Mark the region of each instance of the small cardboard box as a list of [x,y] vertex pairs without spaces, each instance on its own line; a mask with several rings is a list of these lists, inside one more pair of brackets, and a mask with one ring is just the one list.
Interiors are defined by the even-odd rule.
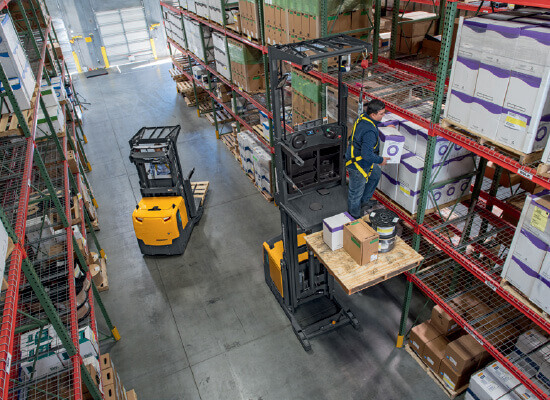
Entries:
[[409,337],[409,343],[414,351],[422,358],[423,358],[426,343],[428,343],[442,335],[439,331],[432,326],[429,320],[412,328]]
[[112,367],[110,368],[102,369],[101,374],[101,379],[102,381],[105,386],[116,384],[116,372]]
[[354,219],[351,215],[346,212],[330,217],[323,220],[323,238],[325,242],[332,251],[337,250],[343,247],[343,234],[344,224],[354,221]]
[[116,388],[114,384],[110,384],[112,385],[105,385],[104,388],[104,399],[107,400],[118,400],[117,388]]
[[104,369],[113,368],[114,368],[114,364],[113,364],[109,353],[105,353],[100,356],[100,367],[103,372]]
[[449,343],[445,351],[445,358],[452,370],[457,374],[477,368],[480,362],[486,355],[486,350],[470,335],[465,335]]
[[440,332],[445,335],[447,335],[457,330],[459,327],[457,323],[437,304],[432,310],[431,321],[432,326]]
[[70,150],[68,150],[67,153],[67,159],[70,171],[71,171],[71,173],[75,174],[79,172],[78,166],[78,162],[76,159],[74,151]]
[[127,400],[137,400],[137,395],[134,389],[132,389],[126,393],[126,396]]
[[388,126],[386,127],[379,127],[379,134],[381,145],[381,157],[389,157],[388,164],[399,164],[404,150],[405,138],[397,129],[393,127]]
[[375,261],[378,257],[379,234],[363,220],[358,220],[344,225],[344,240],[343,247],[357,264],[364,265],[370,262]]
[[444,358],[446,348],[450,341],[443,335],[442,335],[425,344],[423,359],[424,363],[436,374],[440,373],[439,372],[441,362]]
[[465,385],[468,381],[470,377],[470,371],[465,371],[457,373],[458,372],[454,371],[448,359],[443,359],[440,364],[439,377],[443,380],[444,384],[452,390],[456,390],[460,388]]

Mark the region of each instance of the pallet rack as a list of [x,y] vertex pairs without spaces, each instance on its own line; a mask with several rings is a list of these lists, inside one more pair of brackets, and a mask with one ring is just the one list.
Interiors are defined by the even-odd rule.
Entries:
[[[53,46],[51,18],[32,9],[33,20],[37,22],[35,33],[31,28],[25,9],[20,0],[16,2],[30,37],[41,39],[40,48],[36,42],[30,44],[39,56],[39,61],[33,71],[38,80],[30,125],[26,123],[3,70],[0,66],[0,80],[6,91],[6,96],[20,122],[20,128],[24,136],[0,138],[0,161],[2,168],[0,179],[0,219],[15,247],[6,263],[7,287],[0,302],[0,398],[18,398],[25,395],[29,398],[82,398],[82,385],[85,385],[94,399],[104,398],[84,366],[79,347],[79,327],[90,326],[97,338],[98,333],[94,308],[99,307],[114,339],[119,340],[118,332],[111,322],[87,268],[86,260],[79,248],[73,231],[71,218],[74,211],[83,216],[78,223],[84,238],[88,227],[98,252],[105,255],[95,236],[86,210],[79,195],[90,187],[87,180],[83,179],[88,188],[78,187],[73,184],[80,181],[79,175],[84,169],[80,162],[76,179],[69,171],[67,157],[68,145],[84,154],[82,146],[83,132],[78,136],[75,118],[68,104],[64,106],[64,114],[71,115],[72,123],[68,124],[65,134],[58,136],[47,116],[49,132],[42,140],[36,140],[38,106],[48,115],[39,90],[43,78],[50,83],[50,77],[60,74],[65,79],[65,64],[47,52],[47,43]],[[30,359],[21,359],[20,338],[24,333],[37,329],[41,332],[51,324],[61,342],[55,350],[67,353],[68,359],[63,368],[40,379],[28,380],[21,378],[19,366]],[[87,294],[89,311],[78,319],[77,315],[75,277],[75,268],[77,261],[81,271],[92,282]],[[36,358],[44,353],[39,340],[31,351]],[[40,223],[37,229],[27,226],[28,217]],[[42,236],[43,228],[55,230],[53,235]],[[44,253],[44,244],[55,240],[48,253]],[[1,1],[0,9],[6,10],[11,1]],[[34,233],[30,241],[26,241],[27,231]],[[48,72],[45,66],[46,58],[52,70]],[[76,200],[71,207],[72,194]]]
[[[444,210],[426,216],[424,212],[430,190],[434,185],[429,168],[424,168],[420,210],[414,218],[383,196],[377,195],[379,200],[396,212],[411,229],[410,244],[427,256],[435,251],[443,252],[448,258],[439,268],[453,271],[461,281],[469,283],[468,290],[477,290],[497,310],[505,310],[512,317],[506,323],[522,329],[534,324],[550,334],[550,320],[524,300],[520,299],[501,282],[500,271],[515,227],[492,214],[491,210],[495,206],[517,216],[521,211],[498,198],[499,181],[504,172],[516,173],[538,185],[550,190],[550,179],[537,173],[535,165],[523,165],[515,158],[496,147],[480,143],[468,135],[446,128],[439,123],[448,79],[448,61],[441,61],[435,74],[393,59],[378,57],[377,41],[374,42],[373,65],[369,70],[372,80],[379,76],[391,77],[397,89],[422,91],[422,101],[430,100],[432,104],[409,109],[395,102],[391,95],[396,92],[385,93],[363,90],[363,98],[383,100],[388,110],[427,129],[429,134],[425,167],[433,164],[436,137],[442,137],[476,154],[480,160],[470,200],[463,200]],[[406,322],[414,284],[446,311],[539,398],[547,398],[544,384],[530,377],[522,360],[511,362],[506,356],[512,349],[503,343],[493,333],[483,331],[479,318],[465,317],[464,311],[450,306],[453,297],[444,291],[445,287],[434,283],[428,279],[431,275],[421,267],[416,271],[407,274],[408,283],[404,301],[397,346],[402,347],[406,331]],[[432,4],[440,8],[440,17],[445,16],[441,29],[442,37],[440,60],[448,60],[456,11],[491,12],[493,8],[449,0],[435,3],[430,0],[410,0],[417,3]],[[265,41],[255,42],[213,22],[207,21],[189,12],[161,2],[161,6],[200,22],[225,35],[267,53]],[[191,62],[203,65],[214,76],[272,118],[269,104],[264,105],[219,75],[215,69],[203,63],[194,55],[175,45]],[[360,96],[361,71],[357,69],[346,75],[349,93]],[[336,85],[335,75],[324,68],[308,72],[324,84]],[[483,191],[485,166],[489,160],[496,165],[493,181]],[[400,0],[394,0],[392,38],[396,37]],[[381,1],[375,0],[374,38],[379,30]],[[548,2],[520,0],[513,3],[519,5],[548,8]],[[193,82],[207,89],[187,71],[181,71]],[[250,129],[238,116],[230,112],[237,120]],[[493,239],[498,235],[501,241],[495,244]],[[213,94],[209,93],[213,100],[220,101]],[[262,7],[260,7],[260,20],[262,20]],[[500,250],[495,255],[495,246]],[[228,111],[227,105],[220,104]]]

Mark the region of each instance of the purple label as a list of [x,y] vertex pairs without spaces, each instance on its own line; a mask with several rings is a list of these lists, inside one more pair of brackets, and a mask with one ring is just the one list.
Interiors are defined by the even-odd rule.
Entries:
[[387,154],[392,157],[399,153],[399,147],[396,145],[390,145],[387,150]]
[[478,98],[474,98],[473,102],[480,105],[481,106],[491,113],[495,115],[497,115],[501,114],[503,108],[500,106],[484,100]]
[[520,35],[523,36],[528,37],[535,40],[545,46],[550,46],[550,30],[544,31],[546,32],[541,32],[535,29],[523,29]]
[[438,202],[441,198],[441,192],[435,192],[433,196],[436,202]]
[[521,31],[521,27],[514,27],[498,25],[488,24],[487,28],[487,32],[491,32],[489,31],[495,32],[507,38],[518,38]]
[[514,256],[512,256],[512,259],[523,271],[525,273],[529,276],[534,278],[538,278],[539,276],[539,274],[537,273],[524,263],[520,260],[518,259]]
[[458,91],[452,90],[451,93],[454,96],[458,98],[461,102],[469,104],[473,102],[474,100],[474,98],[473,97]]
[[529,86],[533,87],[534,88],[539,88],[541,84],[542,80],[543,79],[534,76],[523,73],[516,71],[512,71],[511,76],[512,77],[520,80]]
[[522,228],[521,230],[521,234],[529,240],[533,245],[541,250],[545,251],[548,249],[548,245],[542,240],[530,232]]
[[400,125],[400,129],[401,127],[404,128],[409,134],[413,135],[416,135],[417,133],[417,129],[413,127],[406,123],[404,123]]
[[471,29],[475,32],[477,33],[481,33],[485,32],[487,27],[487,23],[480,22],[469,20],[465,20],[463,24],[464,27],[467,27]]
[[545,126],[540,126],[537,132],[536,139],[536,141],[540,142],[541,141],[547,136],[547,127]]
[[447,191],[447,195],[450,196],[451,196],[455,193],[456,189],[454,186],[451,186]]
[[493,75],[499,78],[509,78],[511,74],[511,72],[509,69],[505,69],[483,63],[480,64],[480,69],[484,69],[488,71]]
[[467,181],[463,183],[460,188],[462,193],[465,193],[470,184],[470,183],[471,182]]
[[446,153],[448,149],[448,145],[446,144],[447,145],[443,145],[439,147],[439,152],[438,152],[440,156],[444,156]]
[[457,56],[457,61],[459,62],[471,70],[476,70],[478,69],[480,65],[480,61],[476,60],[474,60],[459,56]]
[[418,167],[420,168],[414,167],[414,166],[410,164],[405,161],[404,163],[402,159],[401,165],[408,169],[409,171],[413,173],[417,173],[423,170],[423,167]]
[[390,183],[394,185],[398,185],[399,183],[398,181],[394,179],[384,172],[382,171],[381,173]]

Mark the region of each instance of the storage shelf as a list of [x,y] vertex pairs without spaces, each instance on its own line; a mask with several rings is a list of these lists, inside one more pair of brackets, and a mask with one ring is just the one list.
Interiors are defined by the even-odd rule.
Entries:
[[[515,351],[515,342],[519,334],[533,328],[532,322],[504,299],[478,280],[453,260],[447,260],[423,270],[414,275],[407,273],[407,278],[413,282],[430,298],[439,305],[463,328],[485,347],[494,358],[500,362],[526,386],[540,398],[547,398],[550,388],[543,382],[534,376],[536,372],[524,357],[506,358]],[[466,294],[473,296],[487,305],[487,308],[480,306],[472,308],[467,307],[456,298]]]
[[[185,75],[187,79],[194,82],[206,91],[208,95],[212,98],[232,116],[248,130],[254,133],[263,144],[273,153],[273,149],[263,136],[257,134],[251,125],[239,115],[238,115],[232,110],[231,106],[226,104],[207,88],[208,86],[196,78],[186,70],[180,70],[181,73]],[[191,57],[199,65],[200,65],[214,75],[222,82],[229,86],[244,98],[255,106],[260,110],[267,112],[264,106],[262,105],[248,93],[240,91],[235,85],[223,78],[215,69],[210,66],[208,66],[201,60],[192,53],[185,50],[169,38],[168,41],[181,53]]]

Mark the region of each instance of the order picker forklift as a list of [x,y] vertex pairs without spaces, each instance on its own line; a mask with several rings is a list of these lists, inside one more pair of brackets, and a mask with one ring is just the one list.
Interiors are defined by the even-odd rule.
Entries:
[[302,42],[271,46],[268,49],[271,89],[271,103],[273,107],[273,138],[275,158],[274,170],[276,183],[275,200],[280,207],[282,234],[263,244],[265,280],[287,316],[290,320],[295,333],[306,351],[311,349],[309,339],[323,333],[347,324],[358,327],[358,321],[349,309],[344,309],[334,296],[334,279],[305,246],[304,234],[320,230],[323,219],[347,210],[347,191],[344,155],[347,143],[347,88],[342,82],[342,72],[340,68],[338,74],[338,120],[330,123],[326,118],[310,121],[293,127],[293,132],[287,131],[284,116],[284,100],[283,91],[289,76],[283,73],[282,62],[290,62],[299,66],[307,73],[314,67],[314,63],[336,57],[340,66],[344,56],[354,53],[363,53],[372,49],[372,45],[347,35],[336,35]]
[[191,178],[195,170],[191,170],[187,177],[183,176],[176,144],[181,127],[178,125],[161,127],[142,127],[130,140],[130,159],[137,167],[140,187],[140,191],[143,197],[133,212],[132,218],[135,232],[141,252],[145,255],[183,255],[193,229],[203,215],[204,207],[204,200],[208,187],[208,182],[191,183]]

